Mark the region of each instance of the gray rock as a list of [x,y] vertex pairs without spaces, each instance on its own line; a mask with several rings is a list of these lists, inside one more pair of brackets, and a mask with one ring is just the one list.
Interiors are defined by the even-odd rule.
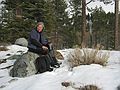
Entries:
[[35,63],[36,58],[39,57],[37,54],[30,52],[28,52],[24,54],[19,57],[14,64],[12,69],[10,71],[10,76],[15,77],[24,77],[28,76],[33,75],[37,72],[35,66],[34,61]]
[[18,45],[26,47],[28,46],[28,41],[24,38],[18,38],[20,39],[16,39],[15,44]]

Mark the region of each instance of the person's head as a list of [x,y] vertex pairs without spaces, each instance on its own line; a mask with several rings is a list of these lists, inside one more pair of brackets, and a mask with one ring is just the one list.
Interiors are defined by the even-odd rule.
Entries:
[[44,23],[42,22],[38,22],[37,26],[37,30],[38,32],[42,32],[42,31],[44,27]]

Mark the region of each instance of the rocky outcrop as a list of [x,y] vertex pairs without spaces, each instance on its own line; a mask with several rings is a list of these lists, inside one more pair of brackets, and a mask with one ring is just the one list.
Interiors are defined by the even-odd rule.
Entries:
[[[17,60],[15,62],[13,66],[13,67],[10,71],[10,76],[15,77],[24,77],[32,75],[36,73],[37,72],[36,69],[35,64],[34,64],[37,57],[40,57],[36,54],[28,51],[27,53],[22,53],[22,55],[15,55],[11,57]],[[24,38],[20,38],[16,40],[15,43],[17,45],[23,46],[26,47],[28,46],[28,41]]]
[[10,71],[10,76],[15,77],[24,77],[28,76],[33,75],[37,72],[36,69],[35,64],[34,64],[37,57],[40,57],[36,54],[31,52],[28,52],[20,56],[19,57],[14,64],[12,69]]

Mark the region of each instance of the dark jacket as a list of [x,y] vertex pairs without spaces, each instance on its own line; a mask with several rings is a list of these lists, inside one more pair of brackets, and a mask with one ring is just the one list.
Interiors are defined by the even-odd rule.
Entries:
[[30,33],[28,43],[28,48],[37,49],[38,48],[42,48],[42,46],[48,44],[47,39],[45,39],[44,35],[43,37],[43,32],[39,32],[35,29],[33,29]]

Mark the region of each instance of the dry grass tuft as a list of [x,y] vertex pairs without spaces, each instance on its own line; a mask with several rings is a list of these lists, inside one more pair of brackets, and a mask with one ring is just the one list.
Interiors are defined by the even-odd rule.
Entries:
[[92,50],[84,49],[80,49],[79,48],[75,49],[72,53],[69,54],[71,55],[68,55],[68,61],[70,65],[71,68],[81,65],[86,65],[95,64],[99,64],[105,66],[109,57],[109,53],[104,53],[98,49],[90,49]]
[[0,46],[0,51],[5,51],[10,50],[8,48],[4,46]]

